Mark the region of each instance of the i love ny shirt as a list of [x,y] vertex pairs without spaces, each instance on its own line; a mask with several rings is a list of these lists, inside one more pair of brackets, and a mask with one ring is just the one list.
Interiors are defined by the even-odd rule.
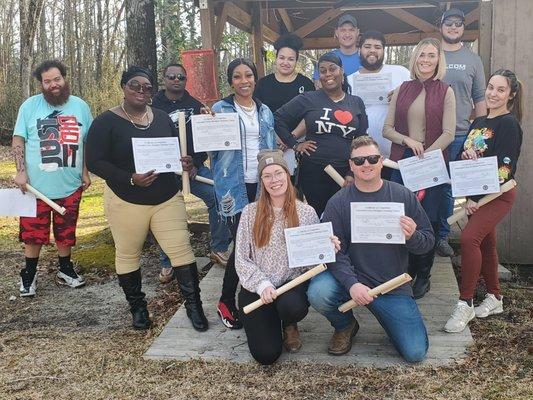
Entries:
[[316,141],[316,151],[309,156],[304,154],[301,156],[316,164],[325,165],[330,164],[335,167],[345,167],[348,163],[351,142],[354,138],[367,134],[368,122],[364,104],[361,98],[347,94],[342,100],[335,102],[322,90],[301,94],[280,108],[275,114],[275,131],[282,141],[291,147],[295,145],[296,141],[291,133],[301,120],[305,118],[306,130],[306,140]]

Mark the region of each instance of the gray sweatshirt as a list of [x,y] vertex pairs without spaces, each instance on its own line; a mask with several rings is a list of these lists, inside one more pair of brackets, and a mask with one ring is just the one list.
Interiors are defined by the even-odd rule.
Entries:
[[[416,254],[423,254],[429,251],[434,245],[434,234],[428,218],[419,202],[413,193],[401,185],[384,180],[383,185],[378,191],[370,193],[362,192],[353,184],[340,190],[329,200],[323,215],[322,222],[332,222],[334,234],[340,239],[341,249],[336,256],[336,262],[327,265],[335,277],[348,291],[352,285],[359,282],[371,288],[375,287],[403,273],[407,272],[409,259],[409,252]],[[401,244],[383,244],[351,243],[350,202],[394,202],[403,203],[405,208],[405,215],[411,217],[417,225],[415,232],[405,245]],[[390,293],[401,294],[412,296],[411,285],[403,285]]]

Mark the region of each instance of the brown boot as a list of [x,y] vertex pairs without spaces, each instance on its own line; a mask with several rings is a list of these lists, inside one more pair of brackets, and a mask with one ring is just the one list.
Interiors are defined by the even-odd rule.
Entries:
[[355,317],[348,327],[341,331],[335,331],[330,341],[328,349],[328,353],[332,355],[342,355],[347,353],[351,349],[352,345],[352,338],[355,336],[359,329],[359,325]]
[[286,350],[290,353],[295,353],[299,351],[302,346],[302,342],[301,341],[299,331],[296,323],[285,326],[283,329],[283,344]]

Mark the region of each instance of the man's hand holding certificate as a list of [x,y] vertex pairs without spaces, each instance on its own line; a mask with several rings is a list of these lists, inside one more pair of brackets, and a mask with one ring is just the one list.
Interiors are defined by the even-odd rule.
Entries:
[[136,173],[143,174],[153,169],[155,173],[182,172],[182,165],[180,159],[181,158],[178,137],[161,137],[159,138],[132,138],[133,153]]
[[424,153],[423,158],[416,156],[407,158],[398,161],[402,178],[405,186],[412,191],[416,191],[440,185],[446,183],[450,183],[450,180],[441,150],[440,149]]
[[376,243],[405,244],[405,235],[400,222],[401,217],[405,214],[403,203],[383,202],[351,202],[351,243]]
[[452,192],[452,197],[463,197],[477,195],[483,195],[493,193],[498,193],[500,189],[498,174],[498,169],[497,156],[481,158],[471,160],[466,160],[450,162],[450,169]]
[[239,118],[237,113],[218,113],[214,115],[209,114],[195,115],[191,116],[191,122],[194,150],[196,152],[222,151],[225,150],[237,150],[241,149],[241,143]]
[[322,263],[335,262],[335,246],[332,240],[333,232],[331,222],[317,224],[308,225],[292,228],[288,228],[284,230],[286,242],[289,265],[290,268],[294,268],[314,265]]

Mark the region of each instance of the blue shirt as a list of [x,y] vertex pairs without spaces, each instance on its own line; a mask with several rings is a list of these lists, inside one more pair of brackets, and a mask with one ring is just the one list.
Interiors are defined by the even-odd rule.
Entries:
[[71,95],[65,104],[58,106],[51,106],[41,93],[27,99],[20,107],[13,134],[25,138],[25,159],[29,183],[50,199],[60,199],[68,196],[78,189],[82,184],[84,142],[89,128],[92,122],[92,116],[88,105],[78,97]]
[[[346,55],[342,53],[340,49],[336,49],[331,52],[340,58],[342,62],[344,71],[347,77],[360,69],[361,65],[359,52],[350,55]],[[313,80],[319,80],[319,75],[318,64],[317,64],[314,71],[313,76]]]

